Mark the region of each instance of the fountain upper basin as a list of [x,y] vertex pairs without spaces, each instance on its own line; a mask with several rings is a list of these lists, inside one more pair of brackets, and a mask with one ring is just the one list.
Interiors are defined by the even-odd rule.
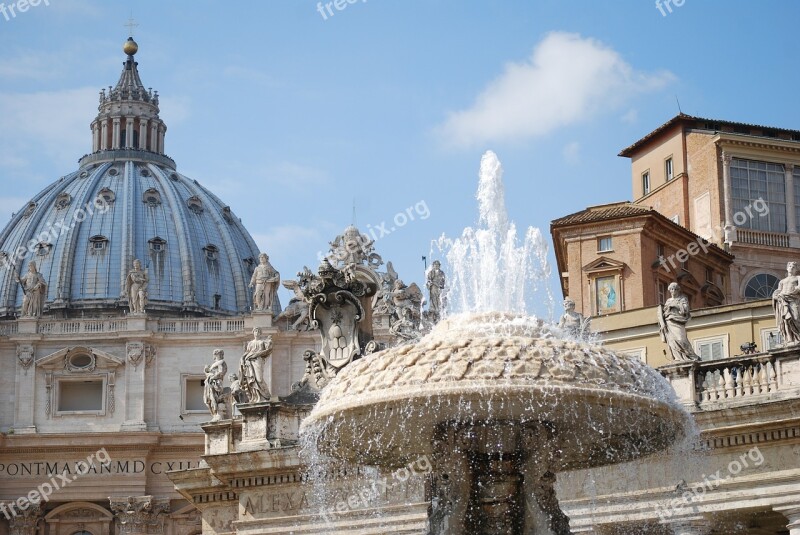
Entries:
[[433,451],[435,439],[447,428],[482,428],[491,431],[475,434],[479,449],[501,451],[509,433],[520,435],[544,425],[548,430],[547,449],[552,452],[551,469],[562,470],[605,465],[630,460],[665,449],[684,436],[691,418],[677,401],[671,387],[660,374],[637,359],[615,353],[596,345],[557,338],[553,330],[532,319],[510,314],[491,313],[456,317],[440,322],[430,334],[417,343],[388,349],[349,364],[323,391],[317,405],[302,425],[301,433],[315,435],[319,451],[356,463],[396,466]]

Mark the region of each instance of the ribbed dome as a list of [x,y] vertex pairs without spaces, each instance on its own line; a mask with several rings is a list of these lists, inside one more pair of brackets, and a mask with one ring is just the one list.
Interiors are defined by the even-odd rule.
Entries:
[[125,303],[125,279],[136,257],[149,274],[148,311],[156,310],[235,313],[248,310],[250,274],[258,259],[258,250],[251,236],[223,202],[196,182],[166,167],[143,161],[128,160],[87,165],[46,188],[18,213],[0,235],[0,250],[11,258],[18,249],[34,251],[10,269],[0,269],[0,314],[11,314],[21,306],[23,294],[16,280],[17,274],[26,274],[28,261],[34,260],[48,285],[45,309],[74,308],[114,308]]
[[[107,94],[101,91],[99,113],[92,123],[94,153],[81,158],[79,169],[47,187],[26,205],[0,234],[0,315],[14,315],[21,307],[24,294],[16,278],[27,272],[29,263],[34,260],[47,285],[44,313],[64,310],[70,316],[87,309],[117,311],[127,307],[125,280],[137,258],[149,275],[147,312],[218,314],[247,312],[251,304],[250,277],[260,254],[250,234],[222,201],[196,182],[176,172],[174,162],[163,153],[165,126],[158,116],[157,94],[143,88],[136,64],[129,55],[117,86]],[[280,304],[275,300],[275,313],[280,313]]]

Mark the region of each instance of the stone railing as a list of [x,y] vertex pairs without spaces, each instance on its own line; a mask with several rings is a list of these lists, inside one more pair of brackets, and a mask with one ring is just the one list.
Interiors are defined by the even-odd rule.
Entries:
[[676,363],[659,368],[675,390],[678,397],[684,404],[701,408],[705,405],[715,405],[741,402],[746,404],[750,400],[755,403],[762,401],[767,395],[771,398],[790,394],[800,389],[800,348],[777,349],[772,352],[738,356],[708,361]]
[[192,319],[170,320],[159,320],[158,325],[158,332],[165,333],[213,333],[236,332],[242,332],[245,330],[244,319]]
[[10,335],[17,334],[18,330],[17,323],[16,321],[5,321],[0,323],[0,336],[6,336]]
[[788,234],[766,232],[747,229],[736,228],[737,241],[744,243],[758,245],[787,248],[790,247]]
[[701,403],[755,396],[776,392],[779,388],[775,367],[775,358],[771,355],[765,355],[741,357],[701,363],[697,368],[695,382],[697,394],[697,401]]
[[37,328],[37,333],[48,335],[60,335],[93,334],[119,332],[127,330],[127,320],[124,318],[117,318],[113,319],[90,319],[70,320],[48,321],[39,321]]

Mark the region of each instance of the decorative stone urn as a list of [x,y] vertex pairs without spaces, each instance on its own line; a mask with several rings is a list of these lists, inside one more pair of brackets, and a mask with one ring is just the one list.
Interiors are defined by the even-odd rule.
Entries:
[[629,461],[667,448],[685,435],[690,419],[663,376],[641,361],[581,342],[558,339],[550,328],[528,317],[494,313],[447,318],[417,344],[396,347],[370,355],[345,367],[322,392],[319,402],[303,424],[300,432],[312,437],[319,452],[358,464],[398,467],[426,455],[432,461],[430,532],[436,534],[569,534],[569,522],[558,506],[553,486],[556,472]]

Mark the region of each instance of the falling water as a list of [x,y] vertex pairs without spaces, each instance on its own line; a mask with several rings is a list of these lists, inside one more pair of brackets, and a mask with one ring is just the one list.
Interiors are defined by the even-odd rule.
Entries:
[[446,299],[448,313],[468,313],[507,312],[524,314],[533,309],[535,304],[544,303],[551,319],[553,312],[553,299],[547,283],[550,275],[550,268],[547,261],[547,244],[538,228],[530,227],[525,231],[523,243],[519,246],[516,225],[509,221],[506,206],[501,163],[494,152],[488,150],[481,159],[478,190],[476,195],[479,206],[479,228],[466,227],[459,238],[452,240],[442,236],[435,244],[444,254],[447,262],[448,284]]

